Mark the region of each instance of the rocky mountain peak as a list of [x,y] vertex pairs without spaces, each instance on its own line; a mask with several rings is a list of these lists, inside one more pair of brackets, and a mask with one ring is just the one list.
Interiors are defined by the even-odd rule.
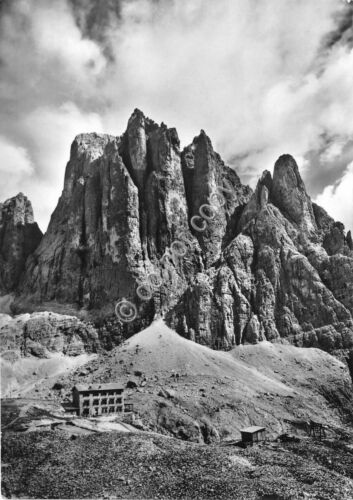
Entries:
[[193,151],[194,153],[197,148],[201,149],[202,147],[205,151],[209,151],[212,154],[214,151],[211,139],[209,137],[203,129],[201,129],[199,134],[198,135],[194,137],[192,143],[187,147]]
[[18,286],[20,277],[24,269],[27,257],[33,252],[38,245],[42,237],[42,233],[37,225],[34,221],[33,209],[31,203],[22,192],[0,204],[0,292],[5,293],[12,291]]
[[131,174],[133,179],[139,190],[143,190],[148,176],[147,169],[158,171],[161,167],[159,152],[163,152],[163,156],[168,155],[169,146],[178,149],[180,144],[177,132],[175,128],[169,128],[162,122],[160,126],[152,120],[148,118],[139,110],[135,109],[128,122],[127,129],[122,138],[120,153]]
[[[133,112],[128,121],[127,128],[126,132],[132,131],[132,130],[140,127],[141,126],[145,129],[147,134],[158,127],[158,124],[148,117],[146,117],[144,113],[139,109],[135,108]],[[165,125],[161,123],[161,127],[164,126],[165,128]]]
[[5,217],[13,222],[14,225],[21,224],[19,225],[32,224],[34,221],[33,211],[31,203],[25,195],[20,191],[16,196],[10,198],[0,205],[1,209],[1,215],[0,223],[3,217]]
[[[132,333],[149,324],[156,315],[164,315],[167,322],[182,335],[215,348],[228,348],[233,345],[265,339],[333,350],[353,346],[353,257],[351,236],[345,234],[343,225],[334,221],[324,210],[312,203],[300,175],[296,161],[289,155],[282,155],[275,163],[273,174],[266,170],[259,179],[255,192],[243,185],[234,169],[226,165],[204,130],[181,152],[177,131],[164,124],[158,125],[136,109],[129,119],[126,130],[121,137],[98,134],[81,134],[75,138],[66,170],[63,193],[54,212],[47,232],[36,249],[28,258],[15,305],[21,310],[41,308],[44,301],[54,312],[66,306],[92,318],[107,318],[109,326],[105,332],[113,339],[115,331]],[[118,305],[127,299],[132,317],[127,319],[127,305],[119,316]]]
[[138,108],[135,108],[129,120],[130,121],[133,117],[138,116],[143,117],[141,118],[145,119],[145,115],[144,115],[143,111]]
[[100,157],[103,153],[106,146],[109,142],[116,140],[116,137],[107,134],[89,133],[84,133],[76,136],[72,144],[71,149],[70,160],[73,161],[77,160],[82,155],[89,156],[93,160]]
[[317,229],[311,201],[306,191],[304,183],[300,175],[297,163],[292,156],[288,154],[284,154],[278,158],[275,164],[272,184],[271,197],[275,205],[292,221],[305,230],[312,233]]
[[254,195],[254,198],[256,202],[256,209],[259,210],[265,207],[270,200],[270,195],[272,188],[272,183],[273,183],[271,174],[269,171],[265,170],[258,181]]
[[213,148],[211,140],[207,134],[206,133],[204,129],[201,129],[199,135],[194,138],[193,141],[194,143],[198,143],[203,142],[213,150]]
[[276,161],[274,165],[273,180],[275,182],[280,182],[284,180],[282,179],[287,179],[287,183],[294,187],[298,187],[305,191],[305,187],[300,175],[298,166],[294,158],[289,154],[282,154]]
[[269,170],[264,170],[258,182],[258,185],[265,186],[267,187],[268,191],[271,191],[272,187],[272,177],[271,172],[267,171]]

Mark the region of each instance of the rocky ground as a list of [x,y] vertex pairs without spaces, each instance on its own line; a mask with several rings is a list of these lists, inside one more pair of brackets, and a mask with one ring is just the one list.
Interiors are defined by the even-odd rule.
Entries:
[[[296,419],[322,421],[334,428],[353,422],[353,393],[348,367],[332,356],[316,348],[299,348],[289,345],[262,342],[256,345],[240,346],[228,352],[216,351],[183,338],[167,327],[162,320],[159,320],[109,353],[102,354],[74,370],[48,379],[38,380],[32,389],[21,395],[28,397],[56,398],[59,403],[71,401],[71,389],[76,383],[107,382],[119,381],[126,386],[126,397],[131,401],[148,429],[194,441],[203,442],[205,431],[208,439],[215,440],[215,435],[237,439],[241,428],[250,425],[265,425],[272,436],[292,429],[286,421]],[[55,382],[60,390],[53,389]]]
[[[132,498],[352,498],[350,434],[353,422],[353,234],[310,200],[294,157],[284,153],[275,163],[273,173],[264,171],[254,192],[242,183],[233,166],[225,165],[204,130],[182,151],[176,129],[157,124],[135,108],[123,135],[81,134],[74,139],[66,169],[63,191],[44,236],[35,223],[31,203],[22,193],[0,204],[0,328],[3,396],[19,399],[4,405],[4,496],[74,498],[110,495]],[[58,425],[48,433],[39,431],[38,421],[58,412],[61,405],[69,405],[74,383],[117,382],[124,384],[128,401],[133,402],[140,433],[122,436],[113,432],[101,436],[90,422],[70,433],[67,425]],[[284,433],[296,434],[302,441],[281,445],[268,443],[250,450],[224,449],[224,440],[239,440],[241,428],[250,425],[265,425],[270,441]],[[325,424],[328,440],[315,444],[302,430],[310,418]],[[130,301],[131,318],[127,318],[122,299]]]
[[21,435],[5,433],[3,443],[3,495],[8,498],[120,498],[143,499],[159,498],[172,499],[227,499],[234,498],[247,500],[256,499],[308,499],[347,500],[353,498],[353,449],[345,440],[331,441],[319,441],[304,437],[299,443],[268,442],[244,450],[234,446],[202,445],[151,434],[99,434],[70,438],[57,431]]
[[[353,393],[348,368],[336,358],[318,349],[266,342],[238,347],[228,352],[212,350],[181,337],[159,320],[110,352],[96,355],[81,365],[45,378],[38,372],[32,385],[17,392],[18,399],[3,405],[3,494],[7,497],[50,498],[185,498],[294,499],[298,498],[353,499]],[[126,398],[134,404],[138,430],[129,434],[71,425],[61,424],[50,430],[50,425],[42,425],[46,418],[64,418],[60,411],[61,404],[69,403],[73,384],[96,382],[121,381],[126,387]],[[267,430],[267,442],[245,450],[229,444],[240,440],[240,429],[249,425],[264,425]],[[304,422],[311,419],[324,423],[327,438],[319,442],[306,434]],[[285,433],[298,438],[298,442],[280,442],[277,437]],[[37,364],[50,361],[36,359]]]

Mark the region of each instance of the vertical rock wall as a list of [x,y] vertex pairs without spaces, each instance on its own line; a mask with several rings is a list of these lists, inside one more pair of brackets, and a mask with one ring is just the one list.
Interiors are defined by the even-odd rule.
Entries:
[[27,257],[34,251],[41,241],[42,233],[34,219],[32,206],[29,200],[21,192],[18,195],[0,204],[0,292],[3,294],[14,291],[18,285],[22,273],[25,267]]
[[[290,155],[283,155],[276,161],[273,174],[264,171],[254,192],[242,184],[234,170],[227,166],[213,149],[211,141],[203,131],[181,152],[177,131],[163,124],[159,126],[136,109],[128,122],[127,131],[120,137],[83,133],[74,140],[66,170],[64,188],[45,235],[36,249],[32,246],[18,291],[17,306],[53,309],[67,305],[92,318],[115,318],[114,307],[118,301],[129,299],[134,308],[134,321],[113,320],[107,328],[112,336],[116,330],[127,329],[131,333],[150,323],[155,315],[164,315],[168,323],[182,335],[215,348],[228,348],[237,344],[265,339],[307,346],[320,346],[327,350],[353,347],[353,253],[351,236],[321,208],[311,202],[295,161]],[[150,286],[147,279],[151,272],[158,283]],[[14,264],[18,281],[23,268]],[[6,239],[2,236],[0,248],[7,248]],[[5,266],[1,279],[11,274]]]

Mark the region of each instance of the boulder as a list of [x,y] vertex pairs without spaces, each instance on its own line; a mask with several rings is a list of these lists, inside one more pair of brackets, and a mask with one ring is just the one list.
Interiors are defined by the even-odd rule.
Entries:
[[199,423],[200,428],[205,444],[212,444],[219,443],[220,441],[220,436],[218,431],[215,426],[211,424],[211,423],[208,419],[204,418],[202,418]]
[[176,392],[174,390],[166,388],[161,388],[158,393],[158,396],[168,399],[171,399],[175,397],[176,396]]
[[126,386],[128,388],[134,389],[138,387],[138,385],[136,381],[132,380],[128,380]]
[[246,332],[244,338],[244,342],[246,343],[250,343],[255,344],[264,339],[262,330],[261,325],[258,319],[257,315],[252,315],[252,316],[248,324],[247,323]]

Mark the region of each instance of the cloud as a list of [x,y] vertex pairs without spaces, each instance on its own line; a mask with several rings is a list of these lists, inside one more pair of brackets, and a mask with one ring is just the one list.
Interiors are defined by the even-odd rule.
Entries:
[[103,126],[99,115],[92,113],[85,113],[79,110],[73,103],[68,102],[57,108],[44,107],[38,108],[26,116],[19,125],[22,134],[31,151],[33,164],[35,164],[36,181],[28,182],[26,186],[26,192],[33,203],[36,219],[42,229],[46,229],[48,221],[48,214],[51,214],[62,191],[66,163],[69,161],[70,146],[75,136],[82,132],[103,132]]
[[[55,198],[61,189],[70,142],[77,133],[95,130],[120,135],[133,109],[137,106],[153,119],[177,127],[183,145],[188,144],[201,128],[206,130],[218,151],[238,172],[244,182],[254,183],[264,168],[271,169],[278,155],[288,151],[296,157],[310,193],[317,195],[340,179],[352,157],[353,71],[353,53],[349,33],[352,20],[353,6],[332,0],[291,0],[216,0],[187,0],[90,0],[13,0],[6,3],[0,22],[0,104],[4,118],[0,124],[0,132],[6,140],[25,149],[33,165],[32,183],[42,186],[42,194],[25,184],[21,190],[34,197],[33,204],[39,207],[43,227],[56,203]],[[47,208],[40,202],[43,198],[51,201]]]
[[22,190],[32,201],[36,219],[43,230],[47,227],[50,215],[55,207],[63,185],[65,166],[69,158],[70,145],[76,134],[83,132],[102,132],[103,128],[100,116],[94,111],[88,101],[99,107],[99,100],[96,95],[100,77],[105,72],[106,60],[97,42],[84,38],[73,17],[71,10],[65,1],[25,0],[16,0],[5,3],[0,21],[0,59],[1,63],[0,102],[2,117],[0,124],[0,133],[4,139],[0,146],[4,164],[4,150],[12,172],[5,177],[3,173],[5,166],[1,167],[2,179],[1,199],[5,199]]
[[[321,163],[327,163],[330,156],[331,162],[336,161],[345,145],[349,142],[353,132],[353,123],[350,118],[353,112],[353,71],[353,50],[340,46],[327,60],[327,66],[318,75],[313,71],[307,73],[299,83],[294,77],[287,78],[271,86],[264,95],[259,113],[261,122],[261,140],[258,146],[261,150],[249,154],[242,163],[255,165],[255,171],[259,170],[265,161],[269,163],[280,154],[284,152],[289,152],[297,157],[302,166],[308,168],[308,172],[304,171],[304,175],[313,185],[322,175]],[[311,150],[321,151],[322,156],[315,173],[304,160],[305,155]],[[246,137],[242,137],[245,151],[247,147],[251,150],[256,148],[256,136],[252,138],[253,144]],[[328,136],[335,140],[328,140]]]
[[[271,0],[262,3],[219,0],[211,3],[200,0],[190,0],[187,8],[179,2],[150,2],[146,0],[133,0],[122,4],[114,25],[107,29],[106,41],[109,40],[114,59],[105,88],[108,98],[113,95],[111,114],[105,117],[107,123],[112,123],[114,115],[126,116],[133,107],[138,106],[154,118],[176,126],[184,146],[201,128],[205,128],[222,156],[237,169],[244,181],[253,184],[264,168],[271,169],[277,157],[285,151],[293,154],[300,165],[309,190],[316,194],[325,180],[324,169],[330,169],[328,181],[339,178],[343,170],[334,171],[338,156],[328,163],[325,145],[337,139],[344,148],[352,131],[353,94],[352,49],[343,42],[340,33],[334,44],[324,41],[345,30],[343,21],[349,19],[353,10],[334,0],[325,0],[318,6],[316,1]],[[307,159],[309,151],[316,151],[323,155],[322,161],[318,161],[313,172]]]
[[21,186],[30,179],[34,171],[33,166],[27,151],[23,148],[15,144],[10,142],[4,137],[0,136],[0,149],[1,153],[0,166],[0,176],[1,180],[0,187],[0,200],[3,201],[21,191]]
[[269,132],[266,127],[277,110],[284,102],[276,104],[274,109],[264,106],[264,100],[274,95],[278,84],[301,80],[312,66],[324,34],[335,25],[331,17],[337,6],[337,2],[325,0],[318,10],[316,2],[270,0],[262,3],[251,0],[247,2],[221,0],[214,2],[191,0],[187,8],[179,2],[156,3],[143,0],[134,0],[122,4],[119,20],[116,27],[110,31],[110,41],[114,51],[115,64],[107,84],[108,94],[112,95],[111,86],[117,89],[115,104],[120,110],[122,101],[131,107],[132,103],[170,123],[177,126],[184,144],[202,128],[206,130],[224,154],[229,157],[268,147],[269,142],[273,143],[277,130],[282,127],[274,115]]
[[23,119],[21,129],[26,139],[30,145],[33,161],[35,165],[36,177],[39,182],[27,182],[26,191],[32,201],[37,221],[42,229],[46,228],[48,221],[48,215],[52,212],[61,193],[64,180],[65,166],[69,159],[70,146],[75,136],[83,131],[88,132],[103,132],[103,127],[99,115],[92,113],[85,113],[81,111],[72,103],[66,103],[58,108],[38,108]]
[[25,149],[9,142],[4,137],[0,136],[0,146],[1,154],[0,171],[2,175],[13,174],[15,171],[19,176],[24,175],[30,175],[33,171],[33,166],[29,158],[28,153]]
[[0,136],[0,149],[1,153],[0,172],[1,179],[0,200],[6,199],[22,191],[28,196],[32,203],[36,220],[43,231],[46,228],[51,214],[61,193],[64,179],[65,166],[69,159],[70,145],[76,135],[83,131],[92,132],[103,132],[103,126],[99,116],[94,113],[83,113],[72,103],[66,103],[57,108],[44,107],[35,109],[21,120],[17,125],[18,135],[27,146],[25,149],[9,142]]
[[15,0],[7,3],[7,8],[0,18],[1,41],[0,46],[1,74],[0,94],[2,109],[10,118],[19,112],[25,112],[37,105],[62,103],[67,100],[83,103],[95,94],[97,82],[105,67],[106,61],[98,44],[91,40],[83,38],[68,6],[65,1],[55,0]]
[[329,214],[336,220],[343,222],[347,230],[353,230],[353,161],[347,167],[342,177],[334,184],[326,187],[320,195],[316,198],[315,202],[320,205],[325,207]]
[[58,107],[41,107],[37,108],[23,118],[20,124],[20,131],[23,136],[23,140],[27,142],[30,148],[33,160],[36,166],[36,171],[42,179],[57,183],[60,187],[63,183],[63,178],[64,168],[69,158],[70,146],[75,136],[83,131],[88,132],[95,132],[102,133],[104,128],[99,115],[95,113],[88,113],[82,112],[73,102],[67,102]]
[[352,161],[353,155],[353,139],[349,139],[345,136],[335,136],[327,137],[327,133],[322,136],[322,146],[316,147],[305,155],[304,161],[306,182],[310,188],[310,192],[313,197],[321,193],[327,185],[331,185],[341,178],[348,164]]
[[353,46],[353,4],[352,0],[342,0],[346,5],[346,9],[340,9],[336,14],[336,20],[337,28],[332,32],[327,34],[325,38],[326,43],[326,47],[330,48],[336,44],[341,45],[348,45]]

